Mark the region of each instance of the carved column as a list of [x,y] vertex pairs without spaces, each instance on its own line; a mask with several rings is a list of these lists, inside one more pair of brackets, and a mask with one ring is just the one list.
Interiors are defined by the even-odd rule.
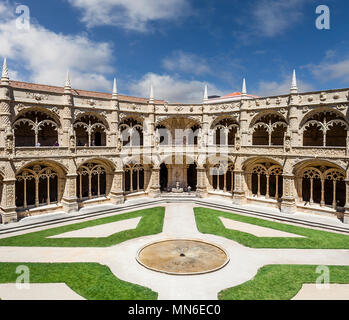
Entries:
[[197,167],[197,196],[201,198],[203,198],[207,196],[207,188],[205,184],[206,169],[202,166],[203,167]]
[[233,203],[236,204],[240,205],[244,203],[245,201],[244,181],[244,172],[241,170],[234,170],[234,182],[233,199]]
[[160,167],[153,167],[152,170],[151,182],[151,186],[149,192],[149,196],[152,197],[157,198],[155,197],[160,197],[161,193],[160,188]]
[[288,115],[289,119],[289,123],[291,134],[291,146],[294,147],[301,146],[302,142],[303,141],[299,141],[299,127],[298,114],[297,99],[298,95],[292,94],[291,94],[289,102],[289,113]]
[[111,191],[110,196],[112,203],[116,204],[120,204],[124,203],[123,181],[123,179],[124,174],[123,170],[116,170],[114,174],[113,179]]
[[295,195],[296,197],[295,190],[295,179],[294,175],[288,174],[283,174],[283,195],[281,201],[281,212],[288,213],[294,213],[296,210],[296,202]]
[[16,179],[6,179],[6,177],[3,181],[2,199],[1,206],[2,211],[1,213],[2,223],[5,224],[18,221],[17,220],[17,216],[15,198],[15,189]]
[[348,177],[345,181],[346,189],[346,197],[345,210],[344,214],[343,221],[345,224],[349,224],[349,181]]
[[74,172],[72,172],[66,175],[64,191],[62,201],[63,208],[65,212],[69,213],[78,211],[77,192],[76,184],[78,175]]

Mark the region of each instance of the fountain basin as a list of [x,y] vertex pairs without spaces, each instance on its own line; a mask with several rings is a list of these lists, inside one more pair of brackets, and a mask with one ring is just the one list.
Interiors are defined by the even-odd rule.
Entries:
[[217,245],[200,240],[182,239],[167,239],[148,244],[139,250],[136,258],[141,265],[151,270],[158,272],[175,275],[194,275],[208,273],[216,271],[224,267],[229,261],[229,257],[225,250]]

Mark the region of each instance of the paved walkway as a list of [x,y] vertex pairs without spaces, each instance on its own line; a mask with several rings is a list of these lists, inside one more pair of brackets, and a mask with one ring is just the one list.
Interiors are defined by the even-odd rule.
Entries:
[[[28,248],[0,247],[0,262],[96,262],[108,265],[113,273],[120,279],[147,287],[159,293],[159,299],[181,299],[188,300],[197,299],[201,300],[212,299],[217,299],[217,293],[223,289],[241,284],[253,278],[261,267],[268,264],[303,264],[326,265],[349,265],[349,250],[323,250],[275,249],[253,249],[245,247],[234,241],[221,237],[199,233],[196,226],[192,204],[175,203],[166,205],[164,228],[161,234],[133,239],[109,248]],[[222,269],[213,273],[191,276],[175,276],[155,272],[142,267],[136,260],[136,256],[139,249],[149,243],[168,238],[180,238],[199,239],[217,244],[223,247],[229,255],[231,261]]]

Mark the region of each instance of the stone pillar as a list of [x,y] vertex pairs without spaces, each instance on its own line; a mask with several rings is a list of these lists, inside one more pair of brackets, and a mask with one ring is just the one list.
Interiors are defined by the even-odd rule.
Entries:
[[295,196],[296,198],[295,185],[295,179],[294,175],[288,174],[283,174],[283,195],[281,199],[281,212],[288,213],[292,213],[296,212],[296,201]]
[[160,197],[161,193],[160,188],[160,168],[158,167],[154,167],[152,170],[151,182],[151,186],[149,192],[149,196],[152,197],[157,198],[155,197]]
[[70,173],[66,175],[66,177],[64,191],[62,200],[63,210],[68,213],[70,213],[78,211],[77,192],[76,181],[77,183],[77,174],[75,173]]
[[207,188],[205,182],[206,171],[205,167],[201,166],[203,167],[197,167],[197,196],[201,198],[203,198],[207,196]]
[[349,224],[349,179],[347,179],[345,180],[346,188],[346,198],[345,209],[343,218],[343,222],[346,224]]
[[291,134],[291,146],[294,147],[300,146],[302,145],[302,141],[300,140],[299,131],[298,112],[297,103],[297,99],[298,95],[293,94],[292,93],[290,97],[289,112],[288,116],[289,118],[289,123]]
[[241,108],[240,119],[240,125],[241,141],[241,145],[244,146],[248,145],[252,145],[252,140],[250,144],[249,139],[248,120],[249,118],[247,113],[247,109],[245,109],[245,107],[247,108],[247,102],[244,102],[244,103]]
[[2,211],[1,213],[2,223],[5,224],[13,222],[16,222],[18,218],[17,217],[15,198],[15,189],[16,179],[11,178],[7,179],[5,178],[3,181],[2,199],[1,206]]
[[236,204],[240,205],[244,203],[246,199],[245,195],[244,186],[244,171],[240,170],[234,170],[234,182],[233,199],[233,203]]
[[123,170],[116,170],[113,177],[111,192],[110,191],[110,196],[112,203],[116,204],[120,204],[124,203],[124,199],[123,182]]

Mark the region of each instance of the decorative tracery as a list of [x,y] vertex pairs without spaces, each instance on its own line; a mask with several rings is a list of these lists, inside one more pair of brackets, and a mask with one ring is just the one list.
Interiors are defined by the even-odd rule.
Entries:
[[90,162],[81,166],[76,173],[78,174],[77,181],[78,188],[77,189],[77,195],[80,201],[86,198],[93,199],[91,198],[104,196],[106,192],[106,171],[103,165],[95,163]]
[[259,164],[254,165],[250,170],[249,175],[250,181],[249,181],[251,193],[259,197],[263,195],[267,200],[271,197],[277,200],[282,196],[282,178],[283,170],[281,166],[267,163]]
[[253,137],[253,145],[270,145],[268,146],[277,145],[284,145],[284,139],[285,135],[288,126],[285,120],[281,116],[273,114],[269,114],[261,117],[251,128]]
[[32,111],[23,115],[18,119],[14,122],[13,127],[15,131],[15,143],[17,147],[32,146],[55,146],[58,142],[58,124],[51,118],[47,114],[37,111]]
[[119,134],[121,138],[122,136],[123,146],[128,146],[132,147],[137,146],[143,146],[143,127],[141,123],[140,123],[135,119],[133,119],[129,118],[129,119],[122,120],[124,121],[119,125]]
[[75,135],[76,133],[77,146],[84,146],[88,147],[95,146],[106,146],[106,137],[107,129],[105,125],[96,117],[90,115],[86,115],[86,116],[79,118],[79,120],[74,123]]
[[210,171],[209,175],[210,181],[211,187],[212,185],[213,190],[218,191],[229,192],[233,192],[234,186],[234,164],[230,162],[225,161],[227,162],[222,161],[209,169]]
[[131,193],[143,191],[145,186],[144,183],[144,169],[143,165],[139,164],[134,164],[133,163],[125,165],[124,170],[124,189],[126,193]]
[[16,176],[16,192],[17,206],[26,208],[33,205],[37,207],[41,204],[45,204],[49,205],[52,203],[57,202],[58,194],[58,185],[57,187],[58,179],[58,175],[56,171],[52,168],[45,166],[35,165],[35,166],[24,169]]
[[239,125],[232,119],[223,119],[216,124],[213,129],[214,137],[214,143],[217,145],[235,145],[235,139],[237,134],[239,130]]
[[335,208],[339,205],[343,207],[345,200],[345,180],[345,173],[336,168],[330,168],[326,166],[317,166],[315,167],[308,167],[302,170],[298,178],[298,191],[300,200],[310,204],[319,203],[321,206],[330,205]]
[[347,122],[341,116],[336,113],[329,111],[324,112],[320,112],[308,118],[300,129],[303,134],[303,146],[346,146],[347,131],[349,127]]

